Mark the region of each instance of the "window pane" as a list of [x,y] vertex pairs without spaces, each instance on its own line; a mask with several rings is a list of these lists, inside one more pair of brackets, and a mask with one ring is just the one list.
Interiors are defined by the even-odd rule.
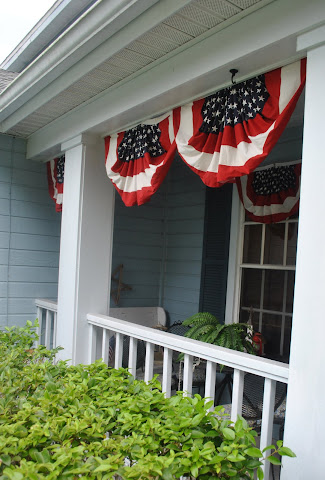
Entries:
[[289,363],[290,347],[291,341],[292,321],[292,317],[286,317],[285,319],[285,323],[284,338],[283,351],[284,361],[288,363]]
[[260,264],[261,248],[262,225],[259,224],[255,225],[245,225],[244,238],[243,261],[243,263],[254,263]]
[[285,223],[280,223],[278,224],[272,224],[266,225],[265,236],[264,259],[264,264],[273,264],[282,265],[283,263],[284,242],[285,230]]
[[264,294],[264,298],[263,307],[264,309],[282,312],[283,304],[284,282],[285,271],[269,270],[264,270],[265,274]]
[[282,321],[282,316],[278,315],[268,314],[264,313],[262,321],[262,334],[264,342],[264,352],[266,356],[276,356],[280,354],[281,327]]
[[298,224],[296,223],[289,223],[288,226],[288,236],[287,255],[287,259],[286,264],[289,265],[295,265],[296,261],[296,252],[297,242],[298,228]]
[[260,308],[261,283],[262,275],[262,270],[248,269],[242,269],[241,302],[241,306],[247,307]]
[[295,280],[295,272],[293,271],[289,271],[288,273],[287,286],[287,293],[286,308],[286,312],[288,313],[292,313],[293,309],[294,286]]

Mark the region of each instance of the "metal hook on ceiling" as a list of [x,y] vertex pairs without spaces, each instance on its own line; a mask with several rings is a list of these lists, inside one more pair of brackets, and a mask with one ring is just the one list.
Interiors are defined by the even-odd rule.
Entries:
[[236,83],[234,79],[235,75],[238,73],[238,69],[230,69],[229,71],[231,74],[231,81],[234,86]]

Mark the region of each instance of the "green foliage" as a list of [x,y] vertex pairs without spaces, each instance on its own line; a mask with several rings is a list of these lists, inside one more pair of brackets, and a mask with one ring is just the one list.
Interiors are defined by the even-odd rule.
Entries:
[[[212,402],[207,402],[198,395],[193,398],[177,395],[166,399],[156,378],[148,384],[136,380],[125,370],[110,369],[100,361],[90,365],[70,366],[61,361],[55,364],[53,360],[56,350],[48,351],[44,347],[32,348],[36,336],[30,323],[25,329],[12,328],[0,333],[0,480],[27,480],[128,479],[156,479],[173,480],[182,476],[200,479],[253,479],[256,470],[259,480],[263,478],[262,470],[263,454],[255,445],[255,432],[248,428],[245,420],[240,417],[234,425],[222,413],[222,407],[218,407],[212,412],[207,412]],[[270,447],[273,459],[275,451],[281,455],[295,455],[280,442],[276,447]]]
[[256,354],[256,349],[252,340],[252,327],[244,323],[221,324],[215,316],[208,312],[200,312],[190,317],[183,322],[183,325],[191,327],[185,334],[187,337],[234,350]]

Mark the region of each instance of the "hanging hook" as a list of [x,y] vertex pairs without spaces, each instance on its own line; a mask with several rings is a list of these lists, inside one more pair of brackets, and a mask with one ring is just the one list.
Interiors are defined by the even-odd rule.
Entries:
[[238,73],[238,69],[230,69],[229,71],[231,74],[231,81],[234,86],[236,83],[234,79],[235,75]]

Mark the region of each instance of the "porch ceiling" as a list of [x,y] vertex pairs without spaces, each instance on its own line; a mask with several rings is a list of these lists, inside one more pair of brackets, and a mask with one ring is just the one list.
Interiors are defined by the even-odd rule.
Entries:
[[275,0],[194,0],[153,28],[140,36],[131,43],[99,64],[90,71],[79,78],[52,98],[44,100],[41,106],[18,121],[8,129],[6,133],[23,137],[28,137],[35,132],[70,111],[93,98],[109,88],[138,75],[146,69],[163,61],[165,57],[189,46],[217,30],[222,29],[268,4]]

